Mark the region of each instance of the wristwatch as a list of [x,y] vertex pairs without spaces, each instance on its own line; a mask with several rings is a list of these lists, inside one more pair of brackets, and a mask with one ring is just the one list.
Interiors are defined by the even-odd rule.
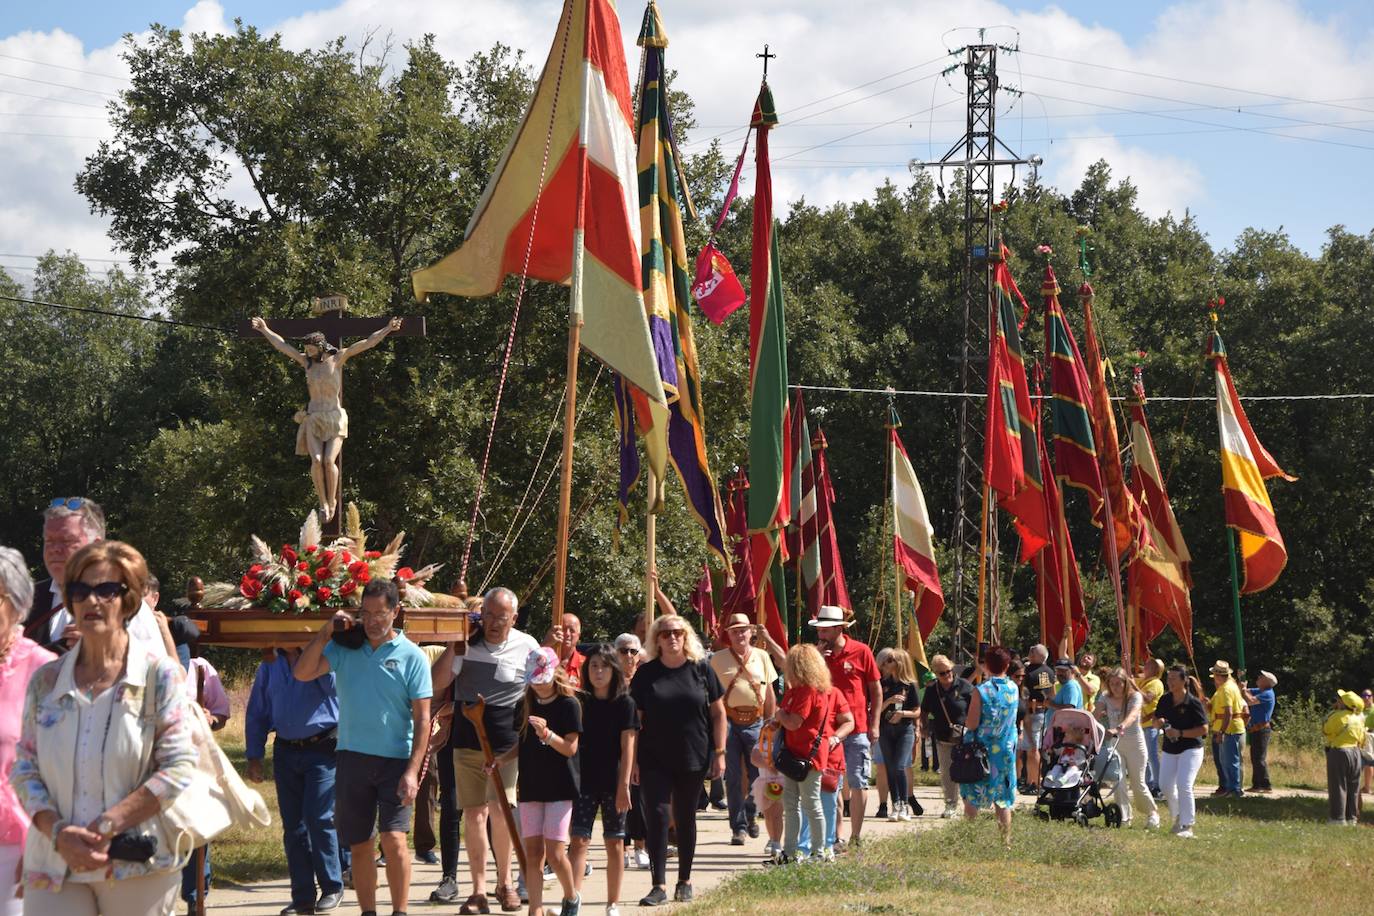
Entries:
[[107,815],[103,815],[96,821],[96,831],[102,838],[108,840],[116,834],[114,820]]

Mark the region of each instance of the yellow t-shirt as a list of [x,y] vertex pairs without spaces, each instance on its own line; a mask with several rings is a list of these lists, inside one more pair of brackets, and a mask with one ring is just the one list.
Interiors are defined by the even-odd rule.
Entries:
[[1216,732],[1221,731],[1221,723],[1227,711],[1233,716],[1225,730],[1225,734],[1242,734],[1245,730],[1243,714],[1247,708],[1240,690],[1233,679],[1228,679],[1214,694],[1211,700],[1211,731]]
[[1149,727],[1155,716],[1155,712],[1159,701],[1163,694],[1164,688],[1162,681],[1156,677],[1147,680],[1140,685],[1143,700],[1141,720],[1144,727]]
[[738,661],[730,647],[711,654],[710,664],[725,691],[724,704],[727,708],[736,707],[762,707],[763,702],[759,697],[766,693],[766,687],[776,679],[776,671],[766,651],[754,646],[751,650],[747,665],[747,673],[735,678],[739,667]]
[[1095,707],[1095,698],[1100,691],[1101,681],[1099,676],[1091,672],[1084,672],[1082,676],[1088,687],[1084,692],[1084,708],[1088,711],[1093,711]]

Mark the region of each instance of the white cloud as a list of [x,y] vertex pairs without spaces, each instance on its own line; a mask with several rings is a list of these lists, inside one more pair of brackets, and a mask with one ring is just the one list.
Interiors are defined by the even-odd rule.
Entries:
[[[977,37],[954,27],[980,23],[1008,23],[988,39],[1024,48],[1023,55],[1001,54],[1001,82],[1031,91],[1001,133],[1009,141],[1027,133],[1023,152],[1045,155],[1044,174],[1067,191],[1076,186],[1087,164],[1102,156],[1139,187],[1141,207],[1154,215],[1204,203],[1221,215],[1272,227],[1326,209],[1358,227],[1361,217],[1339,209],[1353,204],[1336,182],[1314,185],[1310,214],[1271,212],[1264,195],[1219,200],[1201,150],[1235,148],[1251,159],[1284,146],[1215,128],[1241,125],[1374,147],[1374,105],[1362,101],[1295,105],[1290,100],[1374,97],[1374,71],[1367,66],[1374,37],[1305,11],[1294,0],[1188,0],[1163,9],[1147,34],[1127,37],[1048,6],[1028,12],[988,0],[916,0],[906,3],[841,4],[828,0],[698,0],[662,9],[671,41],[667,60],[697,104],[696,142],[720,134],[728,156],[736,152],[760,76],[756,54],[767,41],[778,56],[769,71],[783,122],[773,136],[779,206],[802,195],[816,204],[865,197],[885,178],[905,181],[907,159],[928,157],[962,133],[963,73],[938,76],[945,50]],[[63,85],[0,80],[0,252],[30,253],[71,248],[91,257],[111,257],[102,224],[73,190],[72,178],[109,128],[100,118],[103,102],[123,84],[104,75],[125,74],[118,45],[88,50],[71,34],[54,30],[0,36],[0,72]],[[342,0],[335,6],[256,26],[281,33],[288,48],[318,47],[343,34],[352,48],[389,39],[395,46],[432,31],[442,53],[459,62],[499,41],[523,50],[533,66],[543,65],[561,8],[559,0]],[[223,33],[230,27],[218,0],[188,2],[182,28]],[[638,59],[639,0],[619,0],[630,71]],[[1124,134],[1213,130],[1180,140],[1152,139],[1148,147]],[[1316,122],[1361,121],[1343,128],[1296,124],[1287,118]],[[131,31],[145,27],[133,4],[125,4]],[[92,72],[74,72],[12,59],[19,58]],[[1126,114],[1120,109],[1156,111],[1154,118]],[[1123,71],[1172,75],[1164,81]]]
[[1180,218],[1188,208],[1195,212],[1207,199],[1205,183],[1199,169],[1191,163],[1178,157],[1153,153],[1127,145],[1113,138],[1068,141],[1055,146],[1054,167],[1049,173],[1048,183],[1068,193],[1079,186],[1089,166],[1100,160],[1106,160],[1110,166],[1113,183],[1129,178],[1138,191],[1137,206],[1148,216],[1159,217],[1171,212]]

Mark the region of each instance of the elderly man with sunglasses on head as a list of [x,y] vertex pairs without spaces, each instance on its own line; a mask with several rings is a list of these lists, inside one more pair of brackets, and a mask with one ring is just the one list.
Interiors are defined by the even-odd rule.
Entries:
[[[78,630],[63,594],[66,567],[69,559],[82,548],[106,537],[105,513],[97,503],[83,497],[60,498],[53,499],[44,513],[43,542],[43,561],[50,578],[36,584],[29,612],[24,622],[24,636],[58,654],[68,651],[78,635]],[[147,651],[157,657],[176,656],[176,649],[165,618],[156,612],[140,594],[140,606],[126,627],[131,643],[141,652]]]

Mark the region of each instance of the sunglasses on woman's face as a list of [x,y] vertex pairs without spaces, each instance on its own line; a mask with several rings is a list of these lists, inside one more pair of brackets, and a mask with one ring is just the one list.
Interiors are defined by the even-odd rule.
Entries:
[[69,599],[74,604],[87,600],[93,597],[101,601],[108,601],[121,596],[128,591],[128,585],[122,582],[109,581],[92,585],[82,582],[71,583],[67,588]]
[[685,638],[685,631],[681,629],[673,629],[669,630],[663,630],[658,635],[660,639],[667,638]]

